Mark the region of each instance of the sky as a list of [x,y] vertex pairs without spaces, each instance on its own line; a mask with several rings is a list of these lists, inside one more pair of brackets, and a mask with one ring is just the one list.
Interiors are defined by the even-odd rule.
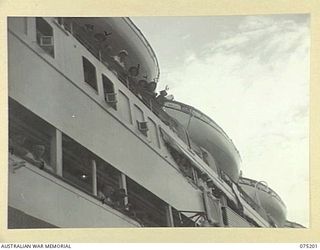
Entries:
[[156,54],[160,68],[160,77],[157,90],[165,89],[166,84],[169,88],[169,94],[173,94],[175,100],[191,105],[205,113],[221,126],[235,144],[241,154],[243,176],[260,181],[266,181],[270,187],[278,193],[287,206],[287,219],[309,227],[309,52],[310,42],[309,15],[290,15],[242,16],[172,17],[133,17],[133,21],[145,36]]

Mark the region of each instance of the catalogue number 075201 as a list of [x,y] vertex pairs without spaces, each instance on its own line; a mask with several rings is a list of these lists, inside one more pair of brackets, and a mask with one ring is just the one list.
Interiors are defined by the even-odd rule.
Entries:
[[315,249],[319,246],[318,245],[314,243],[312,244],[313,243],[306,244],[308,243],[303,243],[299,245],[300,248],[305,249]]

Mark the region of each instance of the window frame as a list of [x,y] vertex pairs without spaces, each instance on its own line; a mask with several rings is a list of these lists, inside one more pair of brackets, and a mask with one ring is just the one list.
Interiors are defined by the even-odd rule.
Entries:
[[[97,93],[98,93],[98,86],[97,75],[97,71],[95,66],[89,59],[84,56],[82,56],[82,63],[83,75],[83,79],[84,83],[85,83],[89,86]],[[93,76],[93,82],[89,82],[92,80],[88,79],[91,76],[86,73],[88,72],[89,74],[91,70],[93,70],[91,77]],[[88,71],[86,70],[90,70]]]
[[[117,92],[116,94],[114,84],[105,74],[101,74],[103,90],[105,102],[111,107],[115,110],[117,110],[117,101],[118,103]],[[114,94],[115,96],[115,102],[108,102],[106,98],[107,93],[108,94]],[[111,91],[108,90],[107,92],[106,88],[107,90],[106,86],[110,87]]]
[[[50,23],[42,17],[36,17],[35,20],[36,40],[39,47],[45,52],[53,58],[55,58],[55,51],[54,44],[55,46],[54,35],[54,30]],[[41,45],[41,37],[52,37],[53,44],[47,46]],[[44,32],[43,32],[45,28],[49,29],[47,30]]]

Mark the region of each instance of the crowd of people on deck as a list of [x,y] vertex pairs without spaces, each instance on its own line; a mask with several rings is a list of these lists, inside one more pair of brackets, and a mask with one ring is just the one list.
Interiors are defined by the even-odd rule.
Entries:
[[141,67],[139,63],[137,66],[130,66],[130,55],[127,49],[120,49],[115,56],[115,49],[110,45],[116,41],[110,41],[112,38],[112,32],[102,31],[96,30],[94,24],[85,24],[81,27],[74,23],[74,28],[76,35],[76,37],[84,39],[89,38],[90,42],[95,49],[99,51],[96,56],[112,71],[116,74],[119,80],[125,85],[137,96],[150,108],[156,106],[161,107],[164,103],[165,99],[163,98],[168,95],[165,90],[161,91],[159,95],[155,92],[156,86],[156,82],[147,80],[148,76],[141,73]]
[[158,95],[155,91],[156,91],[157,83],[154,81],[148,82],[145,77],[139,78],[140,72],[140,63],[136,66],[131,66],[127,71],[127,58],[129,55],[126,50],[121,50],[118,54],[118,56],[112,57],[111,64],[109,61],[109,66],[117,75],[120,81],[133,93],[151,110],[167,125],[174,131],[176,132],[177,128],[177,123],[174,118],[170,117],[167,113],[165,113],[162,109],[166,101],[174,99],[172,95],[168,95],[167,88],[160,91]]
[[120,50],[117,56],[111,57],[111,60],[109,62],[109,66],[114,70],[118,77],[121,82],[126,86],[150,108],[156,110],[164,105],[165,100],[165,96],[167,96],[167,92],[165,90],[161,91],[158,96],[155,90],[157,85],[155,81],[151,81],[149,82],[146,80],[147,76],[139,77],[140,73],[140,63],[136,66],[132,66],[128,68],[127,63],[127,58],[130,56],[126,50]]

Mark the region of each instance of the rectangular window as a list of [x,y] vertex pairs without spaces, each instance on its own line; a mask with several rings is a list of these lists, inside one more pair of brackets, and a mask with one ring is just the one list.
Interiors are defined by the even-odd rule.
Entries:
[[42,18],[38,17],[36,19],[36,36],[38,45],[48,54],[53,57],[54,57],[54,42],[53,29],[49,23]]
[[147,133],[149,129],[148,126],[148,122],[144,121],[144,114],[142,110],[136,105],[134,105],[134,111],[133,109],[135,120],[136,118],[136,125],[139,131],[145,136],[147,136]]
[[133,216],[142,226],[149,227],[163,227],[167,226],[166,207],[166,203],[149,191],[135,182],[131,179],[127,177],[128,200],[130,209],[131,216]]
[[121,187],[121,172],[119,171],[109,164],[100,159],[97,162],[97,191],[98,189],[97,196],[103,203],[123,212],[125,208],[125,204],[126,190]]
[[150,138],[153,144],[160,148],[160,143],[158,135],[157,125],[156,124],[152,119],[148,117],[148,121],[149,133]]
[[62,139],[63,155],[63,177],[67,180],[72,184],[78,187],[78,188],[91,194],[93,193],[92,168],[92,161],[94,158],[91,152],[69,137],[64,134]]
[[102,203],[110,206],[122,212],[126,212],[125,207],[126,190],[121,185],[121,172],[112,166],[66,135],[63,135],[63,178],[67,180],[72,185],[87,193],[96,196]]
[[110,79],[106,77],[106,76],[102,74],[102,78],[104,93],[105,100],[108,104],[110,106],[114,109],[116,110],[117,108],[116,103],[117,105],[117,98],[116,94],[114,90],[114,86]]
[[96,70],[95,66],[87,59],[84,57],[82,57],[83,61],[84,80],[84,81],[91,86],[94,90],[98,91],[97,85]]
[[141,122],[144,121],[144,115],[142,110],[136,105],[134,105],[134,115],[136,120]]
[[[109,186],[113,188],[111,189],[115,189],[120,187],[120,178],[121,172],[116,169],[109,164],[100,159],[98,160],[97,161],[97,175],[98,193],[103,191],[104,187]],[[103,194],[106,195],[107,197],[107,194]]]
[[129,98],[121,91],[119,90],[118,102],[119,106],[119,112],[121,117],[125,122],[129,124],[129,123],[132,124],[132,120],[130,106]]
[[49,172],[55,173],[52,156],[54,155],[52,144],[53,136],[55,132],[55,128],[30,111],[25,108],[17,102],[12,99],[9,99],[9,154],[14,155],[28,162],[33,165]]

